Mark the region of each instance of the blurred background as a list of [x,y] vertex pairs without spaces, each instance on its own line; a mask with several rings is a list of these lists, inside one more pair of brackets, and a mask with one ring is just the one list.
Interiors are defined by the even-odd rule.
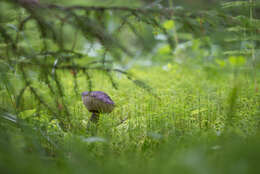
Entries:
[[[258,173],[260,169],[258,164],[260,160],[259,140],[260,120],[259,70],[260,66],[260,3],[256,0],[114,0],[0,0],[0,173],[145,173],[220,173]],[[106,91],[117,104],[112,114],[102,114],[99,122],[88,127],[90,115],[81,100],[81,91]]]

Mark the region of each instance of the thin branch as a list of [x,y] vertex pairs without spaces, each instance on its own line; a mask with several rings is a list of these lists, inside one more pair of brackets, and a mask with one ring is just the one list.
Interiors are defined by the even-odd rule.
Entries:
[[53,4],[41,4],[41,7],[52,9],[65,10],[63,11],[73,10],[77,10],[94,11],[116,11],[131,12],[144,13],[142,14],[152,13],[169,14],[173,14],[173,13],[175,10],[171,8],[165,8],[161,9],[157,8],[137,8],[114,6],[110,7],[100,6],[78,6],[80,5],[66,7],[64,6]]

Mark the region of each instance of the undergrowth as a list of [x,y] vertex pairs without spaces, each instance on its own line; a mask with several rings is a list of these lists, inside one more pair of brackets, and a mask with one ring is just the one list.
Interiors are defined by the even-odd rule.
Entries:
[[[107,92],[116,103],[116,107],[112,113],[102,115],[98,124],[86,129],[90,114],[84,106],[78,93],[73,90],[73,74],[61,72],[64,95],[64,102],[56,106],[54,96],[49,96],[48,86],[38,80],[37,74],[33,74],[34,78],[33,87],[41,91],[40,95],[52,109],[60,113],[61,118],[57,119],[38,102],[29,91],[25,91],[20,109],[12,113],[17,113],[17,121],[11,128],[8,120],[2,120],[0,126],[4,132],[0,142],[1,164],[0,169],[6,173],[44,173],[89,173],[141,173],[145,171],[151,173],[168,173],[174,171],[181,173],[253,173],[260,170],[257,164],[259,160],[259,148],[260,143],[257,139],[259,135],[259,95],[249,70],[242,70],[235,73],[227,72],[218,68],[194,68],[170,64],[165,67],[134,68],[129,72],[152,86],[152,94],[143,89],[138,87],[126,77],[119,74],[113,74],[119,90],[113,88],[107,75],[99,72],[93,72],[93,90],[99,90]],[[2,90],[0,105],[4,108],[12,108],[14,96],[10,96]],[[78,73],[78,85],[80,93],[88,89],[85,75]],[[63,104],[67,104],[69,115],[64,114]],[[59,120],[63,121],[66,129],[61,129]],[[20,80],[16,77],[12,77],[16,83]],[[17,91],[21,90],[17,84]]]

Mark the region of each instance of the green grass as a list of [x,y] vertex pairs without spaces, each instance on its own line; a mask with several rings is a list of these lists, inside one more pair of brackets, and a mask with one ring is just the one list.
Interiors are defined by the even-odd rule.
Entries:
[[[76,95],[74,88],[74,82],[71,73],[60,72],[60,77],[65,95],[63,103],[61,98],[50,94],[47,84],[38,81],[37,74],[32,74],[33,84],[42,98],[54,111],[59,113],[58,117],[54,115],[39,103],[27,89],[24,96],[21,109],[18,113],[18,117],[22,120],[20,124],[21,128],[11,127],[4,120],[0,122],[0,128],[5,131],[0,134],[0,165],[1,173],[131,173],[230,173],[257,173],[260,169],[258,164],[260,160],[259,121],[260,98],[250,71],[242,70],[237,73],[227,72],[223,69],[213,68],[195,68],[172,65],[165,70],[161,67],[137,68],[132,69],[131,73],[148,84],[153,88],[150,92],[139,87],[122,75],[118,74],[113,74],[119,88],[118,90],[113,88],[106,74],[95,72],[91,73],[93,80],[93,90],[102,90],[109,94],[116,104],[114,111],[110,114],[103,114],[98,124],[86,129],[90,114],[82,103],[80,95]],[[3,88],[1,94],[1,106],[11,110],[14,96],[9,96]],[[85,76],[79,72],[77,81],[79,93],[88,90],[88,84]],[[62,130],[59,125],[59,120],[64,123],[66,130]],[[20,78],[12,77],[12,82],[18,84]],[[69,116],[65,114],[65,109],[64,105],[68,107]],[[54,102],[59,101],[60,107]],[[121,120],[128,119],[120,124]],[[19,86],[14,91],[19,91]],[[97,137],[91,140],[90,137]]]

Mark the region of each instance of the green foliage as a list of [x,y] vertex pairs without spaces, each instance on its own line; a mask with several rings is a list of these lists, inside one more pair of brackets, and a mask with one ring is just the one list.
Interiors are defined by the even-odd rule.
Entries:
[[169,20],[165,22],[164,22],[163,26],[166,30],[170,30],[175,27],[173,26],[175,25],[173,20]]
[[[37,99],[30,97],[25,101],[32,104],[36,102],[36,109],[30,109],[19,113],[18,123],[12,124],[1,116],[1,132],[0,151],[1,170],[13,173],[39,173],[44,172],[55,173],[59,171],[66,173],[83,173],[87,171],[91,173],[108,172],[119,173],[123,171],[129,173],[140,173],[144,171],[151,173],[156,173],[160,172],[167,173],[174,169],[179,173],[236,173],[238,169],[245,173],[253,173],[259,169],[255,162],[259,157],[259,131],[258,127],[259,97],[255,92],[253,79],[248,76],[246,72],[240,72],[236,77],[240,84],[234,93],[232,86],[233,77],[226,73],[217,73],[215,78],[207,78],[208,72],[175,64],[167,64],[168,69],[161,67],[141,69],[137,68],[132,70],[137,77],[142,77],[157,90],[153,91],[159,98],[152,96],[131,82],[126,78],[118,76],[116,79],[119,89],[115,90],[110,84],[109,78],[103,74],[97,72],[91,75],[96,77],[93,82],[93,90],[104,90],[111,95],[117,106],[112,114],[103,114],[98,125],[94,125],[90,130],[86,130],[88,119],[91,115],[84,107],[80,98],[73,91],[73,75],[67,74],[62,80],[64,87],[64,103],[66,103],[71,114],[70,121],[64,124],[68,124],[66,133],[60,127],[59,120],[55,119],[51,113],[44,110],[44,107],[37,107]],[[48,90],[47,86],[41,85],[41,82],[34,82],[35,87],[44,93]],[[78,74],[79,84],[86,84],[84,74]],[[235,167],[237,163],[248,167],[242,169]],[[50,104],[53,99],[47,96],[43,96]],[[80,91],[84,90],[84,85],[81,85]],[[230,129],[225,129],[228,124]],[[34,94],[25,94],[31,96]]]
[[232,56],[230,58],[229,56],[229,61],[231,65],[236,66],[241,66],[245,65],[246,61],[245,57],[241,56],[238,57]]
[[[178,1],[156,1],[150,4],[149,0],[137,1],[82,1],[59,1],[1,0],[0,5],[0,172],[5,173],[146,173],[214,173],[257,173],[260,169],[258,163],[260,155],[259,147],[260,116],[259,73],[259,21],[256,10],[260,5],[254,0],[225,2],[209,10],[195,10],[204,0],[189,2],[190,8],[176,7],[175,3],[186,3]],[[117,106],[111,114],[102,114],[98,124],[89,123],[90,114],[82,104],[80,92],[86,91],[101,90],[109,94]],[[209,1],[213,4],[219,4],[215,1]]]

